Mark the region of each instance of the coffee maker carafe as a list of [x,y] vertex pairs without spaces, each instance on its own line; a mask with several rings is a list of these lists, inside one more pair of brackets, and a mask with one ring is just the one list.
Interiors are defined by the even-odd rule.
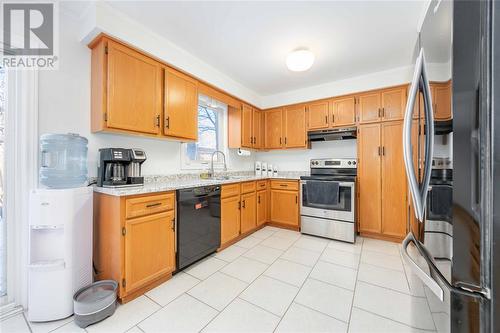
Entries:
[[106,187],[125,187],[140,186],[144,184],[144,178],[141,174],[141,165],[146,159],[146,155],[144,151],[140,149],[108,148],[99,149],[99,158],[98,171],[97,186]]

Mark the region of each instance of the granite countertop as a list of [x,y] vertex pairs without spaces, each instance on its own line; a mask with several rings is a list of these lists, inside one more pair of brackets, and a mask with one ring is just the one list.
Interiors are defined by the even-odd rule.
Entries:
[[214,185],[218,185],[266,179],[284,179],[299,180],[301,175],[306,175],[308,172],[282,172],[277,176],[270,177],[268,176],[259,176],[247,174],[229,175],[230,179],[202,179],[198,177],[192,177],[184,175],[172,176],[160,176],[146,177],[144,185],[139,187],[125,188],[109,188],[93,186],[94,192],[115,196],[126,196],[168,191],[196,187]]

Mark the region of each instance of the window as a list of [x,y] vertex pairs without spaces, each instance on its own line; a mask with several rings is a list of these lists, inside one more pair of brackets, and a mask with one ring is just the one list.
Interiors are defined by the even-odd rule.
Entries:
[[[182,146],[183,167],[189,169],[206,169],[210,164],[213,152],[220,150],[224,151],[223,142],[223,135],[224,119],[227,113],[227,106],[204,95],[200,95],[198,107],[198,141],[191,143],[184,143]],[[218,153],[214,158],[214,165],[222,161],[222,157]]]

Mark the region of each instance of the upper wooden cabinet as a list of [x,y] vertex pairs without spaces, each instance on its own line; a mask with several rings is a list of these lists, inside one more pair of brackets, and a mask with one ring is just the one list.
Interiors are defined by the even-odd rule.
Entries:
[[407,86],[400,86],[361,94],[358,98],[358,109],[359,123],[368,123],[384,121],[401,120],[404,118],[406,100]]
[[265,131],[265,149],[277,149],[282,148],[283,140],[283,121],[282,108],[277,108],[264,111]]
[[261,110],[255,109],[254,107],[253,112],[252,132],[253,134],[253,142],[252,147],[255,149],[263,149],[264,147],[264,133],[265,129],[264,124],[264,117]]
[[173,69],[167,67],[165,70],[165,101],[164,124],[164,135],[171,136],[191,140],[197,140],[198,136],[198,104],[197,81]]
[[286,107],[283,111],[284,117],[283,121],[284,121],[283,127],[284,129],[284,148],[303,148],[307,147],[306,126],[305,110],[305,106],[300,105],[298,106]]
[[406,87],[401,87],[399,88],[383,90],[381,94],[382,107],[381,116],[382,120],[402,120],[404,117],[406,101]]
[[433,106],[434,116],[435,120],[440,121],[448,120],[452,119],[451,105],[452,101],[452,92],[451,81],[444,83],[431,83],[431,93],[433,101]]
[[350,96],[332,100],[330,103],[330,127],[338,127],[351,126],[355,125],[356,119],[355,96]]
[[362,123],[375,122],[380,121],[381,117],[381,97],[380,92],[370,92],[358,96],[358,104],[359,122]]
[[91,122],[91,128],[93,132],[105,131],[138,134],[159,137],[170,137],[188,140],[197,140],[197,108],[198,102],[197,81],[189,76],[167,67],[162,63],[108,37],[102,36],[88,46],[92,49],[91,70],[91,105],[92,109]]
[[307,110],[306,114],[307,116],[307,129],[310,130],[324,129],[329,127],[329,101],[317,101],[319,102],[314,102],[307,105]]
[[252,107],[244,104],[242,106],[241,129],[242,127],[241,136],[241,147],[252,148],[253,144],[253,130],[252,123],[253,115],[253,111]]
[[92,131],[108,130],[113,131],[125,131],[153,135],[158,135],[160,131],[160,120],[162,109],[162,69],[160,63],[118,43],[107,39],[102,39],[92,48],[92,67],[91,71],[92,79],[91,93],[92,103]]

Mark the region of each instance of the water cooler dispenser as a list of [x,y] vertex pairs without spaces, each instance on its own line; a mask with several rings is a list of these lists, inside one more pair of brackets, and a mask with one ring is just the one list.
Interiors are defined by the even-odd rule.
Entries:
[[61,319],[73,315],[73,294],[82,287],[92,283],[92,232],[93,210],[93,192],[92,187],[78,187],[65,189],[35,189],[30,194],[29,256],[28,275],[28,320],[33,321],[45,321]]

